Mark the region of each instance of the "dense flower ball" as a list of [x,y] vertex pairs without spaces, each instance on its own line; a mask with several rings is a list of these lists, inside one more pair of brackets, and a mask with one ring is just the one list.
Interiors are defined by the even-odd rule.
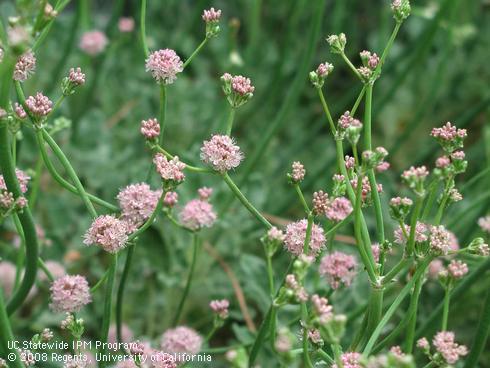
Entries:
[[134,29],[135,23],[133,18],[129,17],[120,17],[118,21],[118,28],[121,33],[128,33],[133,31]]
[[[21,191],[23,193],[27,192],[28,188],[28,184],[31,178],[23,171],[19,169],[16,169],[15,171],[17,179],[18,180]],[[7,190],[7,188],[3,175],[0,175],[0,190]]]
[[199,353],[203,341],[201,336],[194,330],[188,327],[184,326],[179,326],[172,329],[167,330],[162,336],[161,343],[161,347],[164,352],[172,354],[173,353],[180,353],[195,354]]
[[124,248],[128,239],[128,234],[127,236],[128,228],[127,223],[110,215],[103,215],[96,218],[85,234],[84,239],[84,244],[89,245],[93,245],[93,244],[101,246],[104,250],[111,253],[115,253]]
[[221,300],[214,300],[209,303],[211,310],[222,319],[226,319],[228,316],[229,311],[228,310],[229,306],[229,302],[226,298]]
[[274,226],[273,226],[268,230],[267,235],[267,239],[271,241],[275,241],[281,243],[284,241],[285,237],[285,235],[283,231]]
[[160,126],[158,120],[155,118],[151,119],[141,121],[141,126],[140,131],[143,136],[147,139],[153,139],[157,138],[160,134]]
[[469,270],[467,264],[459,260],[452,260],[448,266],[448,271],[449,275],[455,279],[459,279],[461,278],[468,273]]
[[466,346],[457,344],[454,340],[455,340],[455,336],[453,332],[446,331],[442,331],[437,333],[433,339],[433,344],[436,349],[441,355],[445,362],[449,364],[454,364],[458,361],[461,356],[465,356],[468,352]]
[[80,49],[91,56],[95,56],[103,52],[108,44],[108,40],[106,36],[103,32],[96,30],[92,30],[94,31],[89,31],[84,33],[81,38],[79,45]]
[[357,264],[354,256],[341,252],[336,251],[323,257],[319,267],[319,271],[321,275],[326,276],[327,280],[332,288],[335,289],[339,288],[341,284],[350,285],[355,274],[355,268]]
[[298,183],[304,180],[305,174],[306,174],[306,170],[304,169],[304,165],[300,162],[296,161],[292,163],[291,172],[290,176],[293,183]]
[[[289,224],[286,229],[286,235],[284,241],[284,245],[287,251],[296,256],[300,255],[303,253],[308,223],[309,222],[305,219]],[[312,224],[310,241],[308,247],[309,251],[309,255],[317,256],[325,245],[326,241],[323,229],[319,226],[315,224]]]
[[46,116],[51,112],[52,108],[52,101],[47,97],[42,94],[43,93],[38,92],[35,96],[30,96],[26,99],[25,103],[30,112],[34,115],[38,117],[42,117]]
[[166,193],[165,192],[164,202],[163,202],[165,206],[170,208],[174,206],[178,203],[178,193],[174,192],[175,191],[171,191]]
[[212,6],[212,8],[203,11],[202,18],[206,23],[209,22],[218,22],[221,16],[221,10],[215,10]]
[[353,209],[351,203],[347,198],[343,197],[338,197],[329,203],[329,204],[325,213],[328,219],[335,222],[339,222],[343,220],[348,216],[349,216]]
[[170,354],[165,352],[159,351],[154,351],[151,353],[152,367],[155,368],[175,368],[177,367],[177,363],[175,361],[174,357]]
[[[361,354],[356,352],[346,352],[341,355],[341,358],[342,364],[344,368],[362,368],[361,362],[361,358],[362,358]],[[331,368],[338,368],[337,364],[333,364]]]
[[328,208],[329,203],[329,199],[328,194],[320,190],[321,191],[314,192],[313,195],[313,212],[317,215],[325,214]]
[[215,170],[223,173],[229,170],[236,168],[244,158],[243,154],[240,150],[239,146],[235,145],[234,140],[230,137],[226,135],[213,135],[209,141],[204,141],[201,150],[201,158],[203,162],[211,166]]
[[20,120],[25,119],[27,116],[27,114],[22,105],[21,105],[16,102],[14,105],[14,109],[15,113]]
[[144,183],[130,185],[121,190],[117,196],[118,201],[122,212],[121,218],[136,227],[141,226],[152,214],[156,207],[161,194],[161,191],[153,191],[148,184]]
[[13,77],[14,80],[22,82],[26,80],[33,74],[36,67],[36,58],[32,51],[28,51],[20,56],[15,66]]
[[447,255],[452,248],[451,239],[451,235],[442,224],[438,226],[431,226],[430,229],[429,242],[432,250],[439,254]]
[[176,79],[177,74],[183,71],[183,64],[180,58],[174,50],[166,48],[156,51],[150,54],[146,61],[146,71],[151,73],[154,79],[159,83],[168,85],[173,83]]
[[216,220],[217,216],[214,211],[213,207],[208,201],[200,199],[195,199],[188,202],[180,212],[180,220],[184,226],[190,229],[195,231],[201,229],[205,227],[211,227]]
[[50,308],[56,312],[69,312],[67,313],[77,312],[84,306],[90,303],[91,299],[89,287],[87,280],[83,276],[77,275],[67,275],[57,279],[53,282],[50,289],[51,293],[51,301]]
[[185,169],[186,165],[180,161],[178,156],[173,157],[171,160],[168,160],[166,156],[158,152],[154,157],[153,161],[156,167],[157,172],[160,174],[161,178],[168,181],[172,181],[178,183],[182,182],[185,178],[183,171]]
[[78,68],[71,68],[69,72],[68,79],[73,85],[78,86],[85,84],[85,75],[82,71],[80,67],[76,67]]

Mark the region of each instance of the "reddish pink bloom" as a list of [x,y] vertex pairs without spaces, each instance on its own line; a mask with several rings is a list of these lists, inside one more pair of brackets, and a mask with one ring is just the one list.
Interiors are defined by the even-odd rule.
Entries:
[[173,83],[176,79],[177,74],[183,71],[183,63],[179,57],[174,50],[166,48],[156,51],[150,54],[146,61],[146,71],[151,73],[154,79],[159,83],[167,85]]
[[414,178],[424,179],[430,174],[425,166],[417,167],[411,166],[409,169],[404,171],[402,175],[402,176],[405,180],[416,179]]
[[283,231],[274,226],[272,228],[268,230],[267,235],[268,239],[272,241],[277,241],[282,243],[284,241],[285,237],[285,235]]
[[211,196],[213,192],[213,188],[203,187],[198,189],[198,194],[200,199],[203,200],[208,200]]
[[199,199],[195,199],[188,202],[184,207],[180,213],[180,219],[183,225],[188,228],[195,231],[201,229],[205,227],[211,227],[217,219],[217,215],[214,211],[213,206],[207,201]]
[[318,215],[327,213],[326,212],[329,204],[329,201],[328,194],[322,191],[318,191],[313,193],[313,209],[314,213]]
[[96,218],[93,222],[91,226],[84,235],[84,244],[89,245],[99,245],[106,251],[110,253],[117,253],[120,249],[124,248],[128,239],[128,226],[125,221],[122,221],[110,215],[103,215]]
[[430,229],[429,242],[431,247],[434,252],[439,253],[445,255],[452,249],[451,244],[451,235],[442,224],[438,226],[431,226]]
[[14,110],[19,119],[25,119],[27,116],[27,114],[22,105],[21,105],[16,102],[14,105]]
[[221,300],[214,300],[209,303],[211,310],[221,318],[225,320],[228,316],[229,311],[228,310],[229,306],[229,302],[226,298]]
[[215,10],[212,6],[209,10],[205,10],[203,11],[202,18],[206,23],[211,22],[218,22],[221,16],[221,10]]
[[344,159],[345,161],[345,165],[348,170],[351,169],[353,169],[355,166],[355,158],[350,156],[346,155]]
[[194,330],[188,327],[184,326],[179,326],[172,329],[167,330],[162,336],[161,343],[161,347],[164,352],[171,354],[178,353],[197,354],[201,349],[202,342],[202,337]]
[[233,92],[239,95],[244,96],[248,95],[253,94],[255,88],[252,84],[250,79],[240,75],[236,76],[233,76],[226,72],[222,77],[222,79],[231,83],[231,88]]
[[165,194],[164,201],[164,205],[171,208],[171,207],[175,206],[178,202],[178,193],[174,192],[175,191],[171,191],[166,193]]
[[338,125],[340,129],[345,130],[349,128],[350,127],[361,127],[362,123],[357,119],[356,119],[350,115],[350,111],[346,111],[339,119],[338,121]]
[[458,137],[462,138],[466,137],[467,134],[466,129],[458,129],[449,122],[448,121],[445,125],[439,128],[433,128],[431,134],[431,136],[447,141],[451,141]]
[[448,267],[448,271],[451,276],[456,279],[460,279],[461,278],[469,272],[467,264],[459,260],[452,260],[449,265]]
[[46,116],[51,112],[52,108],[52,103],[49,98],[43,95],[43,94],[39,92],[34,96],[30,96],[26,99],[25,104],[32,114],[38,117],[42,117]]
[[[23,193],[27,192],[28,188],[28,184],[31,178],[25,172],[21,170],[16,168],[15,170],[17,179],[18,180],[21,191]],[[3,175],[0,175],[0,190],[7,190],[6,184]]]
[[84,84],[85,84],[85,75],[82,71],[80,67],[76,67],[78,68],[71,68],[69,72],[68,79],[73,85],[80,86]]
[[333,65],[327,62],[319,64],[316,70],[317,75],[321,78],[324,78],[328,76],[333,70]]
[[[362,368],[361,361],[361,354],[356,352],[348,352],[342,354],[341,357],[343,368]],[[334,365],[333,363],[332,368],[338,368],[338,367],[335,363]]]
[[151,140],[152,139],[157,138],[160,134],[160,126],[157,119],[155,118],[151,118],[153,119],[143,120],[141,122],[141,126],[140,131],[142,135],[146,138]]
[[330,285],[333,289],[337,289],[343,284],[347,286],[351,284],[352,280],[355,275],[355,268],[357,263],[354,257],[345,253],[336,251],[323,257],[320,264],[319,269],[320,274],[326,277]]
[[423,337],[418,340],[417,339],[417,344],[416,344],[418,348],[420,348],[424,350],[428,350],[430,347],[428,340],[424,337]]
[[373,256],[374,260],[377,262],[379,262],[379,257],[381,252],[381,248],[379,244],[377,243],[375,243],[371,245],[371,249]]
[[118,201],[122,212],[121,218],[137,228],[143,224],[152,214],[156,207],[161,194],[161,191],[153,191],[147,183],[139,183],[130,185],[121,190],[117,196]]
[[445,155],[438,158],[435,163],[436,167],[441,168],[445,168],[449,166],[451,162],[449,158],[449,157],[445,156]]
[[320,324],[325,324],[329,322],[333,317],[333,307],[328,304],[328,299],[321,297],[315,293],[311,298],[315,315],[318,317]]
[[128,33],[133,31],[134,29],[135,23],[133,18],[131,17],[120,17],[118,21],[118,28],[121,33]]
[[84,306],[91,302],[90,292],[88,283],[84,276],[77,275],[67,275],[57,279],[53,282],[50,289],[51,293],[51,301],[50,308],[56,312],[69,312],[67,313],[77,312]]
[[304,166],[301,162],[298,161],[294,161],[292,165],[291,179],[296,183],[303,181],[306,173],[306,169],[305,171]]
[[386,161],[382,161],[379,165],[376,166],[376,171],[379,173],[386,171],[390,168],[390,163]]
[[14,80],[22,82],[26,80],[33,74],[36,67],[36,57],[32,51],[28,51],[20,56],[15,66],[13,77]]
[[168,160],[166,156],[161,153],[157,153],[154,157],[153,161],[156,167],[157,172],[158,172],[163,180],[172,181],[178,183],[182,182],[185,178],[185,174],[183,172],[186,166],[184,163],[180,162],[178,156],[174,156],[171,160]]
[[209,141],[204,141],[201,150],[201,158],[203,162],[211,166],[215,170],[223,173],[239,166],[244,157],[239,146],[237,146],[232,138],[226,135],[213,135]]
[[[307,227],[308,223],[309,222],[305,219],[289,224],[286,229],[286,234],[284,242],[285,249],[297,257],[303,253]],[[308,247],[309,251],[309,255],[317,256],[325,245],[326,241],[323,229],[319,226],[312,223],[310,242]]]
[[79,45],[80,49],[89,55],[95,56],[103,52],[108,44],[108,40],[106,36],[103,32],[96,30],[92,30],[94,31],[89,31],[84,33],[81,38]]

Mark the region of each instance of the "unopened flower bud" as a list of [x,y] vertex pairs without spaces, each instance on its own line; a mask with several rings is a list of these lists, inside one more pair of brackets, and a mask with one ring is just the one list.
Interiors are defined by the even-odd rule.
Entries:
[[332,53],[342,54],[344,51],[346,43],[347,42],[346,37],[344,33],[340,33],[339,35],[331,35],[326,38],[328,39],[326,39],[330,46],[330,49]]

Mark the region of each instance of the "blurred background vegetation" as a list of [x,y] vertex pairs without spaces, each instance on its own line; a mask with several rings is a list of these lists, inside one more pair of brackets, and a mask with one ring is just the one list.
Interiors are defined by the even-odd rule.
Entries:
[[[308,80],[308,72],[326,60],[336,65],[324,88],[334,118],[350,108],[362,87],[337,55],[330,55],[325,36],[343,31],[348,36],[347,54],[356,64],[360,64],[358,53],[365,49],[381,53],[394,25],[388,1],[332,0],[178,0],[148,1],[147,30],[149,49],[172,48],[185,60],[205,36],[201,11],[212,6],[223,10],[221,36],[212,40],[168,90],[166,147],[187,162],[198,164],[200,143],[223,126],[228,109],[218,78],[225,72],[250,76],[257,90],[252,100],[237,112],[234,134],[247,159],[232,175],[253,203],[279,225],[303,217],[301,206],[285,177],[292,160],[302,160],[308,172],[303,188],[309,199],[315,190],[330,190],[335,158],[334,146],[319,100]],[[373,145],[387,147],[392,169],[378,177],[384,188],[383,203],[387,215],[387,202],[392,196],[405,190],[398,184],[401,171],[413,164],[432,166],[440,150],[429,136],[430,129],[448,121],[469,130],[466,148],[470,168],[458,181],[465,200],[451,207],[443,221],[464,246],[473,236],[483,236],[475,221],[487,213],[490,195],[489,55],[490,45],[490,2],[486,0],[414,0],[412,16],[404,23],[374,91]],[[139,132],[139,121],[158,115],[158,87],[144,68],[144,58],[138,31],[124,35],[117,30],[118,15],[131,16],[138,22],[140,1],[74,0],[58,18],[38,55],[37,73],[24,85],[27,95],[43,90],[54,101],[60,94],[60,80],[72,66],[81,66],[87,76],[87,85],[64,104],[58,115],[72,121],[72,129],[57,133],[56,138],[72,162],[88,191],[114,203],[119,188],[149,179],[155,188],[159,181],[151,171],[151,157]],[[232,305],[231,318],[210,344],[215,347],[251,342],[251,328],[259,324],[269,303],[262,245],[259,240],[263,230],[242,206],[233,199],[218,178],[190,173],[178,190],[181,204],[196,196],[196,189],[204,185],[214,187],[213,203],[219,211],[219,221],[212,230],[202,231],[204,246],[184,316],[185,323],[206,334],[213,320],[207,306],[212,298],[230,298]],[[124,320],[139,338],[157,339],[169,325],[185,280],[191,252],[190,236],[161,219],[138,242],[124,306]],[[36,203],[35,218],[53,244],[42,251],[44,260],[61,260],[70,272],[85,274],[93,285],[109,265],[107,255],[83,246],[81,238],[91,221],[80,199],[62,189],[41,169],[41,189]],[[449,327],[457,332],[458,341],[471,346],[484,294],[490,285],[487,276],[460,289],[452,304]],[[56,325],[60,318],[47,310],[46,285],[38,285],[43,290],[16,316],[15,333],[27,337],[46,325]],[[352,287],[332,296],[335,309],[351,316],[347,341],[359,323],[358,312],[367,299],[366,277],[361,273]],[[430,339],[439,320],[430,317],[442,299],[442,289],[433,281],[422,291],[419,324]],[[80,52],[77,44],[83,31],[103,29],[111,40],[106,52],[94,59]],[[32,132],[25,128],[18,146],[19,167],[35,174],[39,158]],[[84,312],[88,337],[97,338],[102,307],[102,292]],[[8,221],[1,228],[2,254],[15,260],[12,242],[14,227]],[[278,279],[284,273],[289,257],[283,251],[273,259]],[[15,14],[12,1],[1,1],[0,14],[4,18]],[[237,283],[242,292],[250,318],[247,324],[237,298]],[[354,253],[349,237],[336,240],[335,247]],[[490,263],[468,259],[471,270],[490,267]],[[481,367],[490,367],[490,351],[481,358]],[[368,223],[373,230],[374,218],[371,208],[365,211]],[[353,234],[349,225],[338,231],[342,235]],[[270,366],[262,355],[262,367]],[[387,230],[390,235],[395,225],[389,224]]]

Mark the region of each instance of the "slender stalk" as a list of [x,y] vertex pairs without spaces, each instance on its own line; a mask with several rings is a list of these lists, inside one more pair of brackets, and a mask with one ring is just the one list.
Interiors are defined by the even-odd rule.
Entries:
[[[46,167],[54,180],[60,184],[64,188],[74,194],[79,195],[77,188],[64,179],[57,171],[50,159],[46,150],[45,145],[44,139],[41,132],[39,130],[36,134],[36,138],[41,155],[42,159]],[[121,210],[116,206],[111,204],[89,193],[86,193],[88,197],[92,202],[97,204],[113,212],[118,212]]]
[[410,264],[411,264],[413,260],[411,258],[407,258],[403,257],[384,277],[383,275],[383,284],[385,285],[391,282],[396,275]]
[[342,52],[341,55],[343,59],[352,71],[356,77],[360,79],[362,82],[362,78],[359,72],[355,66],[352,63],[349,59],[345,54],[346,53]]
[[334,354],[334,357],[336,365],[340,368],[344,368],[343,365],[341,358],[342,353],[342,349],[340,345],[338,344],[332,344],[332,350]]
[[[186,169],[190,171],[201,173],[214,173],[216,172],[208,168],[202,168],[193,166],[186,163],[183,163],[186,165]],[[174,158],[174,156],[170,154],[170,153],[160,146],[155,146],[157,147],[153,147],[153,149],[164,154],[167,158],[172,159]]]
[[417,318],[418,303],[423,283],[423,277],[421,277],[416,280],[413,292],[412,293],[410,304],[410,316],[408,322],[408,326],[406,330],[405,341],[405,353],[412,354]]
[[428,189],[429,195],[421,217],[422,220],[426,220],[430,214],[434,203],[436,198],[438,186],[438,182],[439,181],[435,180],[429,184]]
[[331,364],[335,363],[334,359],[328,354],[323,350],[321,349],[319,349],[315,352],[328,363]]
[[336,131],[335,125],[332,118],[331,114],[325,99],[323,92],[321,88],[318,88],[317,90],[328,122],[333,136],[335,137],[337,132]]
[[275,312],[277,307],[272,303],[259,329],[258,334],[250,351],[248,367],[251,368],[253,367],[259,351],[262,346],[263,342],[267,335],[270,329],[272,322],[275,318]]
[[13,361],[9,361],[9,368],[23,368],[24,366],[21,362],[17,350],[14,348],[9,348],[9,343],[15,340],[12,331],[8,315],[7,314],[3,294],[3,290],[4,289],[0,288],[0,350],[2,351],[4,358],[7,354],[8,351],[10,357],[10,354],[14,354],[15,359]]
[[294,187],[302,204],[304,209],[307,214],[311,212],[309,207],[305,199],[301,189],[298,183],[296,183],[295,182]]
[[408,242],[407,240],[406,253],[408,255],[412,255],[413,251],[414,251],[415,241],[415,235],[417,222],[419,218],[424,198],[423,196],[417,195],[417,197],[415,207],[412,214],[410,225],[410,232]]
[[166,121],[167,96],[166,91],[166,87],[163,83],[160,87],[159,111],[159,113],[160,133],[159,142],[160,140],[160,145],[163,145],[164,138],[164,132]]
[[227,122],[226,129],[226,135],[230,136],[232,131],[233,124],[236,110],[235,108],[231,107]]
[[449,311],[450,299],[451,294],[449,288],[447,287],[446,286],[445,290],[443,306],[443,310],[441,328],[442,331],[446,331],[447,329]]
[[130,269],[136,246],[136,242],[135,244],[130,244],[126,258],[126,259],[118,290],[117,292],[116,309],[116,323],[117,341],[122,343],[122,307],[124,303],[124,295],[125,287],[129,274]]
[[173,321],[174,326],[178,325],[183,309],[185,302],[192,284],[193,277],[199,249],[199,239],[197,234],[193,232],[193,251],[191,263],[187,280],[184,291],[175,314]]
[[424,368],[429,368],[436,367],[436,363],[433,361],[430,362],[423,367]]
[[[7,312],[9,315],[16,311],[24,302],[36,279],[38,252],[38,243],[34,221],[29,208],[27,206],[18,216],[25,236],[26,254],[25,271],[23,279],[20,286],[14,294],[7,306]],[[0,121],[0,166],[8,192],[12,193],[15,199],[21,197],[22,193],[16,176],[15,169],[12,158],[12,153],[10,148],[8,128],[4,121]],[[14,57],[7,51],[4,56],[3,62],[0,65],[0,108],[7,109],[10,90],[15,61]]]
[[447,181],[443,194],[443,196],[434,221],[435,225],[439,225],[442,219],[444,212],[449,196],[449,190],[452,180],[452,178],[448,178]]
[[42,166],[43,162],[42,157],[39,156],[36,162],[35,169],[35,173],[34,178],[31,185],[31,188],[28,200],[29,207],[33,210],[37,201],[39,191],[40,187],[40,181],[42,173]]
[[100,288],[104,283],[108,277],[109,273],[110,273],[110,269],[108,269],[102,276],[99,280],[94,286],[90,288],[90,291],[92,294]]
[[[112,296],[114,288],[115,282],[115,275],[117,267],[117,254],[112,255],[112,261],[110,266],[110,270],[108,276],[106,287],[104,306],[104,313],[102,322],[101,345],[100,352],[102,356],[107,356],[107,345],[109,329],[111,321],[112,313]],[[107,366],[107,362],[102,361],[99,363],[99,367],[104,368]]]
[[268,279],[269,289],[271,297],[271,299],[273,299],[275,290],[274,283],[274,276],[272,264],[272,258],[266,249],[266,255],[267,269]]
[[[52,19],[44,26],[44,27],[41,33],[38,37],[34,42],[32,49],[34,52],[38,50],[40,46],[47,36],[49,32],[56,17]],[[71,0],[58,0],[54,8],[58,13],[58,14],[67,6],[70,1]]]
[[368,317],[367,322],[365,333],[366,339],[370,336],[378,324],[381,319],[383,302],[384,292],[384,287],[379,288],[373,287],[371,290],[370,300],[368,305],[367,312],[366,311]]
[[141,0],[141,4],[140,23],[140,33],[142,45],[144,53],[145,59],[148,58],[149,54],[149,49],[147,44],[146,35],[146,15],[147,1],[145,0]]
[[306,303],[302,302],[304,303],[301,303],[301,311],[303,322],[306,324],[303,327],[302,345],[303,349],[303,362],[306,368],[313,368],[313,364],[312,364],[308,349],[309,349],[308,342],[308,329],[306,325],[308,314]]
[[250,213],[256,217],[258,221],[262,223],[267,229],[270,229],[272,226],[268,220],[263,217],[260,213],[250,202],[243,194],[233,181],[226,172],[222,176],[225,182],[233,193],[239,200],[247,209]]
[[184,69],[189,65],[196,55],[197,55],[207,42],[209,38],[205,38],[198,46],[190,56],[184,63],[183,65],[183,69]]

